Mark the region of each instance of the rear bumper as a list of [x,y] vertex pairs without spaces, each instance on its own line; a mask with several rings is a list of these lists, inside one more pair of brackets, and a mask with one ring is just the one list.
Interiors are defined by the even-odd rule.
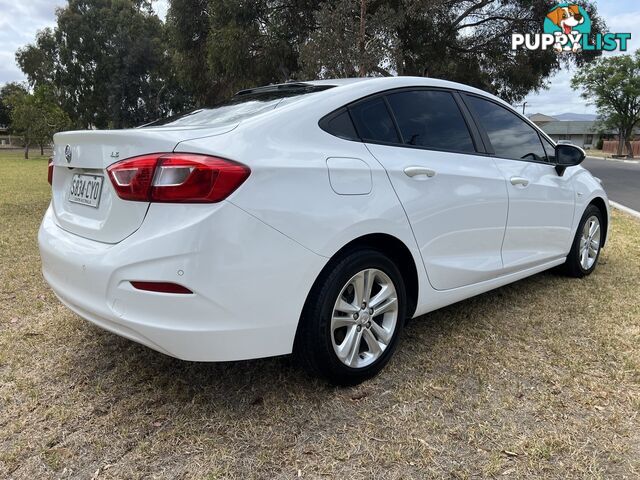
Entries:
[[[44,277],[60,300],[78,315],[105,329],[177,358],[198,361],[223,361],[256,358],[290,353],[300,313],[308,292],[327,259],[317,255],[230,203],[224,202],[214,205],[186,205],[152,204],[141,228],[120,243],[113,245],[89,240],[67,232],[55,224],[51,210],[47,211],[38,235]],[[134,280],[174,282],[185,286],[195,293],[191,295],[155,293],[134,289],[129,282]]]

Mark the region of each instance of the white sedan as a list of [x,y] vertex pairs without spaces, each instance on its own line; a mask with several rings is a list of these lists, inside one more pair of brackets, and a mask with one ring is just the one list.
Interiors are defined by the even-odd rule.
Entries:
[[44,277],[61,301],[74,312],[100,327],[177,358],[194,361],[228,361],[294,353],[305,367],[337,384],[353,384],[375,375],[391,359],[406,320],[559,265],[574,278],[592,273],[606,239],[609,217],[608,199],[600,183],[580,165],[585,153],[574,145],[555,145],[544,133],[500,99],[472,87],[434,79],[399,77],[287,83],[242,91],[224,103],[134,129],[106,131],[77,131],[57,134],[49,174],[53,198],[38,234]]

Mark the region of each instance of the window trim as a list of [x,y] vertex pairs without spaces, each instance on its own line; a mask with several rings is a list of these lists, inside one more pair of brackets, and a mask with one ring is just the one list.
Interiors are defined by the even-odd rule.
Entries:
[[[508,105],[504,105],[491,98],[472,92],[468,92],[462,91],[463,95],[461,95],[462,99],[467,107],[481,133],[483,140],[486,141],[488,146],[487,150],[491,152],[491,156],[502,159],[507,160],[521,161],[526,162],[554,166],[558,163],[553,162],[549,159],[542,138],[546,138],[555,148],[556,144],[533,123],[527,118],[519,113]],[[530,126],[537,135],[542,148],[548,160],[541,161],[524,158],[509,158],[496,155],[495,150],[492,145],[487,132],[474,111],[467,101],[467,97],[475,97],[489,102],[510,112]]]
[[[541,137],[541,142],[542,140],[543,147],[547,155],[548,158],[549,156],[549,155],[547,151],[547,146],[545,142],[549,143],[554,150],[553,155],[554,160],[555,158],[555,145],[553,142],[547,141],[546,137]],[[548,164],[553,165],[557,165],[557,162],[553,161],[549,161]]]
[[492,153],[490,149],[490,142],[485,142],[481,131],[478,127],[470,110],[464,102],[459,91],[452,91],[453,96],[472,136],[473,141],[477,152],[488,153]]
[[378,141],[374,140],[364,140],[360,135],[354,121],[354,128],[360,138],[348,141],[357,141],[370,144],[439,152],[479,156],[491,156],[481,135],[481,130],[477,127],[476,123],[468,109],[458,96],[466,92],[450,88],[431,86],[407,86],[403,87],[394,88],[374,93],[350,102],[329,113],[320,119],[318,123],[321,129],[333,136],[337,138],[342,138],[332,134],[325,128],[329,121],[341,113],[343,109],[347,109],[353,123],[353,116],[350,111],[351,107],[378,97],[382,97],[392,121],[395,127],[398,138],[404,143],[404,140],[399,128],[395,115],[386,97],[391,94],[398,93],[405,91],[441,91],[451,94],[466,125],[473,144],[475,151],[464,151],[448,149],[442,149],[402,143]]
[[382,97],[388,113],[391,119],[397,134],[398,139],[401,145],[405,145],[405,140],[396,117],[394,113],[390,103],[386,95]]

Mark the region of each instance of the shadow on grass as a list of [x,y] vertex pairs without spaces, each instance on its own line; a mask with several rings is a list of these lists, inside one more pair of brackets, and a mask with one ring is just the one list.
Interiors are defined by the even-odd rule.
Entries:
[[[86,396],[106,408],[116,402],[133,409],[146,408],[162,405],[172,411],[188,410],[190,415],[217,416],[242,416],[249,412],[261,416],[259,407],[267,402],[271,405],[285,405],[289,402],[297,402],[306,408],[317,406],[335,396],[348,396],[364,388],[391,390],[402,389],[404,383],[417,372],[424,375],[421,361],[442,342],[454,345],[458,340],[451,338],[460,335],[468,341],[483,332],[490,312],[499,312],[503,306],[526,301],[520,298],[524,292],[533,292],[537,295],[549,295],[556,291],[559,282],[567,282],[549,271],[436,311],[410,322],[406,329],[395,359],[379,376],[359,387],[338,389],[312,378],[295,366],[290,356],[244,361],[220,363],[187,362],[172,358],[94,327],[84,329],[85,342],[77,343],[86,347],[71,350],[66,376],[76,379],[75,388],[87,388]],[[98,386],[101,395],[96,396],[94,390]],[[456,368],[445,364],[444,368]],[[438,371],[438,376],[446,372]]]

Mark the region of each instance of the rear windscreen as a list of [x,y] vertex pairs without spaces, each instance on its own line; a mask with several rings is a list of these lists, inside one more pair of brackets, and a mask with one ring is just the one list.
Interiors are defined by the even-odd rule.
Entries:
[[232,125],[270,110],[274,109],[283,102],[289,103],[287,99],[300,99],[331,87],[327,86],[311,86],[305,87],[295,87],[258,90],[237,94],[229,100],[210,107],[201,108],[185,113],[158,120],[142,126],[144,128],[162,126],[211,126],[215,127]]

